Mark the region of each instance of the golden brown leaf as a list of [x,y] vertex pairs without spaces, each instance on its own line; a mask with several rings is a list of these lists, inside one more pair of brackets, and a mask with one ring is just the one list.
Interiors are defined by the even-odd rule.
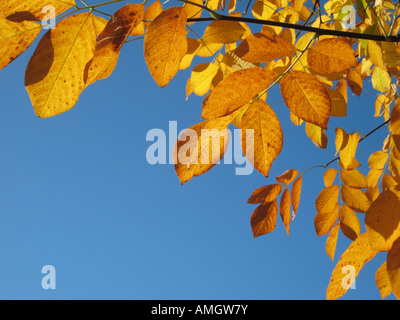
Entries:
[[352,209],[357,212],[364,213],[369,209],[370,204],[369,200],[363,192],[359,189],[353,188],[346,185],[344,185],[341,189],[341,197],[345,204]]
[[93,21],[91,13],[81,13],[69,17],[59,22],[56,28],[47,32],[40,41],[27,67],[25,77],[25,85],[31,99],[36,115],[43,118],[53,116],[67,111],[73,107],[77,101],[79,96],[85,87],[84,76],[84,71],[87,64],[93,57],[96,39]]
[[289,169],[279,176],[276,177],[276,181],[280,183],[282,183],[286,185],[290,184],[297,176],[299,174],[298,170],[294,169]]
[[339,185],[331,185],[331,186],[324,188],[319,194],[315,202],[315,204],[317,212],[322,214],[327,213],[331,213],[335,207],[338,202],[339,189]]
[[256,63],[261,63],[266,62],[280,58],[293,55],[295,53],[296,49],[294,45],[278,36],[275,32],[265,31],[264,32],[251,34],[239,45],[235,51],[235,54],[244,60],[249,62]]
[[348,42],[340,38],[329,38],[317,41],[314,46],[309,49],[307,59],[309,66],[314,70],[320,73],[332,74],[333,73],[346,72],[357,65],[357,62],[354,51]]
[[352,169],[353,160],[355,159],[355,156],[359,141],[361,136],[357,133],[352,133],[348,135],[348,139],[347,144],[343,147],[341,148],[340,153],[340,163],[344,169]]
[[277,220],[278,208],[276,199],[275,201],[264,203],[258,206],[253,213],[250,220],[253,234],[254,238],[271,232],[275,229]]
[[389,277],[387,270],[387,263],[385,260],[382,265],[378,268],[375,274],[375,282],[380,292],[381,298],[384,299],[391,294],[391,287]]
[[104,79],[111,75],[114,70],[118,60],[121,49],[127,38],[136,27],[142,22],[144,10],[143,4],[128,4],[113,14],[106,26],[97,39],[96,43],[96,47],[93,59],[88,66],[87,85],[91,84],[98,80]]
[[[340,298],[347,292],[355,278],[359,273],[363,266],[375,256],[378,252],[371,248],[367,233],[363,233],[354,241],[350,245],[341,256],[332,273],[331,279],[326,292],[328,300],[334,300]],[[352,270],[354,273],[354,277],[352,280]]]
[[395,241],[394,241],[392,246],[387,255],[387,271],[391,289],[398,300],[400,297],[400,237]]
[[325,187],[328,187],[332,185],[336,177],[338,170],[331,168],[325,171],[323,176],[324,182]]
[[361,230],[361,226],[357,216],[353,210],[348,207],[348,206],[343,204],[341,207],[339,214],[340,226],[340,228],[345,236],[354,241],[359,235]]
[[332,228],[329,233],[326,241],[325,248],[327,254],[331,259],[333,262],[337,243],[340,227],[339,222],[332,227]]
[[338,219],[339,215],[339,210],[340,206],[337,202],[333,208],[330,212],[317,212],[317,214],[314,219],[314,224],[317,236],[328,234]]
[[242,106],[250,102],[251,99],[264,90],[271,84],[276,75],[274,72],[260,67],[255,67],[236,71],[232,73],[218,84],[211,92],[209,96],[203,101],[203,106],[202,119],[213,119],[230,114]]
[[255,169],[265,176],[268,177],[271,166],[273,162],[282,150],[283,142],[283,135],[279,120],[272,109],[265,102],[259,99],[249,106],[242,117],[240,125],[242,132],[242,150],[248,161],[252,164]]
[[400,189],[398,185],[394,187],[391,187],[383,191],[371,205],[365,216],[365,223],[371,246],[374,250],[387,251],[392,247],[393,243],[400,235],[400,216],[399,212],[400,202]]
[[368,187],[366,178],[361,172],[356,169],[348,170],[345,169],[340,171],[340,177],[343,183],[348,186],[351,187],[361,189],[366,188]]
[[144,56],[149,70],[156,83],[161,87],[165,87],[169,83],[179,70],[180,64],[187,51],[186,28],[187,19],[186,14],[182,7],[171,7],[159,14],[152,22],[149,26],[144,39]]
[[290,71],[282,78],[280,87],[282,96],[288,108],[297,116],[307,122],[309,122],[319,126],[326,130],[329,119],[331,110],[331,101],[325,89],[320,81],[314,76],[301,71]]
[[259,188],[254,191],[248,200],[247,203],[252,204],[256,204],[264,202],[264,203],[274,201],[280,193],[284,187],[280,184],[270,184],[272,185],[267,185]]
[[9,21],[1,17],[0,18],[0,70],[4,68],[22,54],[33,42],[41,31],[42,26],[36,22],[26,21],[20,22],[20,23]]
[[350,88],[355,95],[360,96],[362,92],[363,88],[363,79],[358,70],[356,69],[352,69],[347,75],[347,83]]
[[280,199],[279,209],[281,218],[284,226],[288,235],[290,234],[290,230],[291,214],[290,210],[291,204],[291,198],[290,193],[288,189],[285,189]]
[[339,91],[331,89],[332,88],[325,88],[331,100],[331,116],[338,117],[345,117],[347,114],[347,104],[344,97],[343,96]]
[[291,193],[291,201],[293,210],[292,219],[294,219],[297,213],[301,195],[301,191],[302,185],[303,176],[298,177],[293,183]]
[[320,127],[311,123],[307,122],[306,121],[305,130],[305,131],[307,135],[314,144],[316,146],[319,148],[326,149],[328,141],[327,136],[324,130]]

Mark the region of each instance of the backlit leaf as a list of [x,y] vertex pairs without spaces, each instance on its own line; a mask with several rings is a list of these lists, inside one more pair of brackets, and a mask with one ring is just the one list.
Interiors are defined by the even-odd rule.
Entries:
[[351,47],[349,43],[340,38],[329,38],[317,41],[314,46],[310,48],[307,57],[308,65],[314,70],[320,73],[325,73],[329,74],[334,73],[345,72],[356,66],[357,62],[354,51]]
[[325,187],[328,187],[332,185],[336,177],[338,170],[331,168],[325,171],[323,176],[324,182]]
[[297,213],[299,205],[301,195],[301,191],[302,185],[303,176],[298,177],[293,183],[291,193],[291,200],[293,211],[292,215],[292,219],[294,219]]
[[252,204],[256,204],[264,202],[264,203],[274,201],[281,192],[283,188],[283,185],[279,184],[270,184],[272,185],[267,185],[256,189],[252,194],[248,200],[247,203]]
[[400,236],[400,214],[399,210],[400,204],[400,189],[398,185],[394,187],[391,187],[383,191],[371,205],[365,216],[365,223],[370,241],[371,247],[375,249],[375,250],[386,251],[390,250],[394,241]]
[[370,155],[370,156],[368,160],[368,164],[370,169],[383,169],[387,161],[388,157],[388,153],[383,151],[379,150]]
[[318,213],[331,213],[335,207],[338,202],[339,189],[339,185],[331,185],[331,186],[324,188],[319,194],[316,200],[315,205],[316,209]]
[[280,87],[282,96],[288,108],[297,116],[307,122],[309,122],[319,126],[323,129],[327,129],[327,125],[329,120],[331,109],[331,101],[325,89],[320,81],[314,76],[301,71],[290,71],[282,78]]
[[381,298],[382,299],[384,299],[391,294],[391,287],[389,277],[387,270],[387,263],[385,260],[382,265],[378,268],[375,274],[375,282],[380,292]]
[[355,156],[357,148],[360,138],[360,134],[356,133],[352,133],[348,135],[348,139],[347,143],[340,151],[340,162],[344,169],[351,169],[352,167],[353,160],[355,159]]
[[375,67],[372,73],[372,75],[371,82],[374,89],[383,93],[386,93],[390,90],[391,78],[388,72],[385,70],[378,67]]
[[193,67],[191,75],[191,84],[193,91],[196,95],[202,96],[206,94],[210,89],[212,81],[216,75],[219,69],[218,64],[205,62]]
[[74,106],[85,87],[84,76],[85,67],[89,61],[93,58],[96,40],[95,31],[91,13],[83,13],[71,16],[59,22],[55,29],[48,31],[43,37],[39,43],[27,67],[25,77],[25,85],[37,116],[45,118],[59,114],[69,110]]
[[117,63],[121,49],[127,38],[136,27],[141,23],[143,18],[144,6],[141,4],[129,4],[116,11],[113,15],[106,26],[97,39],[96,43],[96,47],[93,60],[91,62],[88,66],[87,85],[91,84],[96,81],[106,78],[113,72]]
[[357,216],[353,210],[348,207],[348,206],[343,204],[341,207],[339,214],[340,224],[340,228],[345,236],[349,238],[350,240],[354,240],[359,236],[361,228],[361,226]]
[[290,184],[297,176],[299,172],[295,169],[289,169],[279,176],[276,177],[276,181],[280,183],[282,183],[286,185]]
[[244,60],[254,63],[261,63],[288,56],[295,54],[296,49],[292,43],[288,42],[277,35],[276,33],[268,31],[264,31],[264,32],[252,34],[247,37],[238,47],[235,51],[235,54]]
[[357,212],[364,213],[369,209],[370,203],[368,199],[364,193],[359,189],[353,188],[346,185],[344,185],[341,189],[341,196],[346,205],[352,209]]
[[316,146],[319,148],[326,149],[328,141],[327,136],[324,130],[320,127],[311,123],[307,122],[306,121],[305,130],[305,131],[307,135],[311,140],[314,144]]
[[343,96],[339,91],[331,89],[332,88],[325,88],[331,100],[331,116],[340,117],[345,117],[347,114],[347,104],[344,97]]
[[340,227],[339,222],[332,227],[332,228],[329,233],[326,241],[325,248],[327,254],[331,259],[333,262],[337,243]]
[[178,72],[181,61],[187,52],[186,27],[187,18],[186,13],[182,7],[172,7],[167,9],[157,16],[149,26],[144,38],[144,56],[149,70],[156,83],[161,87],[166,86]]
[[343,183],[348,186],[350,187],[362,189],[368,187],[366,178],[361,172],[356,169],[348,170],[345,169],[340,171],[340,177]]
[[362,92],[363,88],[363,79],[357,69],[352,69],[347,75],[347,83],[350,88],[352,91],[352,92],[358,96],[360,96]]
[[290,213],[291,202],[291,198],[290,193],[288,189],[285,189],[280,199],[279,209],[281,218],[286,230],[286,231],[289,236],[290,232],[291,212]]
[[265,176],[268,177],[270,169],[274,160],[280,154],[283,144],[283,135],[279,120],[272,109],[265,102],[259,99],[249,106],[242,117],[240,127],[242,131],[242,150],[245,156],[255,169]]
[[245,33],[246,29],[239,22],[233,21],[227,21],[217,20],[210,23],[206,28],[203,35],[202,40],[205,44],[215,43],[226,44],[233,43],[239,41]]
[[339,215],[339,208],[340,206],[337,202],[330,212],[317,212],[317,214],[314,219],[314,224],[317,236],[328,234],[338,219]]
[[276,75],[274,72],[258,67],[254,67],[233,72],[213,89],[208,97],[203,102],[203,107],[202,118],[207,119],[213,119],[230,114],[242,106],[248,103],[251,99],[264,90],[271,84]]
[[393,244],[387,255],[387,271],[391,289],[398,300],[400,297],[400,238],[398,238]]
[[348,274],[353,271],[356,278],[363,266],[375,256],[378,252],[371,248],[367,233],[363,233],[354,241],[350,245],[341,256],[332,273],[329,285],[326,292],[328,300],[334,300],[340,298],[345,294],[352,284],[351,280],[355,280]]
[[143,19],[146,20],[144,23],[145,28],[148,29],[150,24],[151,24],[152,20],[154,20],[163,10],[162,6],[159,0],[156,0],[147,7],[144,13],[144,15]]
[[250,220],[253,234],[254,238],[271,232],[275,229],[277,220],[278,208],[276,199],[275,201],[264,203],[258,206],[253,213]]

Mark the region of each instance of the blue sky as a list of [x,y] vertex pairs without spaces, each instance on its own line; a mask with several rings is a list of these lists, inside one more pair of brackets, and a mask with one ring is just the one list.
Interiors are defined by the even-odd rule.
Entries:
[[[91,86],[82,94],[78,103],[71,111],[53,118],[41,119],[35,116],[24,86],[24,71],[34,46],[16,61],[0,72],[0,155],[0,299],[324,299],[331,273],[340,255],[350,242],[340,234],[334,263],[325,254],[326,236],[317,237],[314,229],[315,199],[323,186],[322,169],[311,170],[304,175],[300,206],[288,237],[279,217],[274,233],[254,239],[250,227],[250,216],[256,206],[245,203],[252,191],[261,186],[275,182],[274,177],[292,167],[302,171],[311,166],[324,164],[334,157],[333,131],[338,125],[347,131],[359,130],[366,133],[381,123],[383,119],[370,119],[374,112],[372,97],[364,92],[362,99],[350,97],[348,119],[330,118],[328,150],[319,150],[307,139],[303,127],[294,127],[278,90],[272,90],[267,100],[280,118],[284,134],[284,148],[271,169],[270,178],[265,178],[255,171],[250,176],[235,176],[235,165],[218,165],[203,176],[195,178],[181,187],[172,165],[149,165],[146,160],[146,150],[153,143],[145,140],[147,132],[155,127],[168,131],[168,121],[177,121],[179,131],[201,121],[201,97],[192,96],[185,102],[185,86],[190,70],[180,72],[166,88],[159,88],[151,77],[144,62],[142,40],[124,46],[117,68],[112,76]],[[356,282],[356,289],[348,292],[342,299],[381,299],[374,281],[375,271],[385,259],[381,253],[363,268]],[[357,156],[366,171],[367,154],[380,149],[386,133],[382,129],[360,145]],[[56,270],[56,290],[44,290],[41,285],[42,277],[41,268],[52,264]]]

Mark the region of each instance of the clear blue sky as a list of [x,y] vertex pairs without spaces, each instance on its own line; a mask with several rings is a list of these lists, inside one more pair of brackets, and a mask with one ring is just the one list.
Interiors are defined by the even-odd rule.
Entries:
[[[271,234],[254,239],[250,227],[250,217],[256,206],[247,204],[247,199],[255,188],[275,182],[274,177],[292,167],[301,171],[313,165],[325,164],[334,157],[333,131],[337,126],[366,133],[383,121],[371,118],[374,112],[373,99],[365,92],[362,99],[349,97],[349,119],[332,118],[329,124],[329,143],[327,151],[317,149],[305,135],[304,128],[292,126],[278,90],[272,91],[267,100],[280,118],[285,138],[284,149],[275,162],[268,179],[255,172],[248,176],[235,176],[235,165],[218,165],[209,172],[181,186],[172,165],[149,165],[146,160],[146,150],[153,143],[146,141],[146,133],[153,128],[168,130],[168,121],[177,121],[179,131],[201,121],[201,98],[192,96],[185,102],[185,85],[190,71],[183,71],[164,89],[159,88],[148,73],[143,57],[142,40],[125,45],[118,66],[111,77],[88,88],[81,96],[79,103],[70,112],[48,119],[40,119],[35,116],[24,86],[24,70],[34,47],[30,48],[23,56],[0,72],[0,295],[0,299],[324,299],[331,273],[340,255],[350,243],[341,233],[334,262],[325,254],[326,236],[317,237],[314,229],[315,199],[323,186],[321,169],[309,171],[304,177],[299,211],[291,226],[291,233],[288,237],[279,217],[276,230]],[[363,268],[356,282],[356,289],[348,292],[342,299],[381,299],[374,281],[375,272],[385,258],[381,253]],[[366,155],[379,149],[385,134],[383,129],[361,144],[357,156],[366,171]],[[43,290],[41,268],[52,264],[56,270],[56,290]]]

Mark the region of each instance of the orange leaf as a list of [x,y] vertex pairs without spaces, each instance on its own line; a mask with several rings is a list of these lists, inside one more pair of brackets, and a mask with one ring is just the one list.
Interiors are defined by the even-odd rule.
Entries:
[[340,162],[344,169],[351,169],[352,167],[353,160],[355,159],[355,156],[359,141],[361,136],[357,133],[352,133],[348,135],[348,141],[346,145],[340,150]]
[[367,233],[363,233],[354,241],[350,245],[345,251],[340,258],[333,271],[327,290],[327,300],[334,300],[339,298],[345,294],[364,265],[374,257],[378,253],[371,248]]
[[[201,7],[188,3],[184,3],[184,10],[186,11],[188,19],[191,18],[197,18],[201,16],[202,12],[203,9]],[[198,4],[202,6],[203,5],[203,1],[201,0],[191,0],[190,2]],[[192,21],[191,23],[193,23]]]
[[320,127],[311,123],[307,122],[306,121],[305,130],[305,131],[307,135],[314,144],[316,146],[319,148],[326,149],[328,141],[327,136],[324,130]]
[[242,117],[240,125],[242,132],[242,150],[244,154],[253,167],[266,177],[268,177],[270,169],[274,160],[279,154],[283,145],[283,135],[279,120],[272,109],[262,100],[259,99],[249,106]]
[[283,188],[284,187],[280,184],[273,184],[265,186],[259,188],[254,191],[248,200],[247,203],[252,204],[256,204],[264,202],[265,203],[270,202],[276,200],[277,196],[279,195]]
[[263,31],[265,32],[251,34],[239,45],[235,51],[235,54],[244,60],[249,62],[256,63],[262,63],[274,60],[280,58],[293,55],[295,53],[296,49],[294,45],[278,36],[276,33],[269,31]]
[[175,166],[175,170],[182,185],[191,179],[195,176],[201,175],[208,171],[220,161],[224,154],[228,145],[229,133],[227,127],[234,117],[228,116],[222,118],[201,122],[184,131],[179,137],[174,147],[173,154],[173,161]]
[[280,183],[282,183],[286,185],[290,184],[297,176],[299,172],[295,169],[290,169],[281,174],[280,176],[276,177],[276,181]]
[[234,21],[229,21],[215,20],[208,25],[205,30],[202,39],[203,43],[207,45],[212,43],[216,43],[225,44],[234,43],[240,40],[245,33],[246,30],[241,23]]
[[398,238],[393,244],[387,255],[387,271],[390,284],[392,290],[397,299],[399,299],[400,297],[400,238]]
[[19,23],[9,21],[0,17],[0,69],[5,67],[23,53],[33,42],[41,31],[42,25],[35,22],[28,21],[24,21]]
[[324,188],[319,194],[315,202],[315,204],[317,212],[322,214],[325,213],[331,213],[335,207],[338,202],[339,189],[339,185],[331,185],[331,186]]
[[254,238],[271,232],[275,229],[276,225],[278,210],[277,201],[275,201],[264,203],[258,206],[253,213],[250,219],[251,225],[252,230]]
[[336,133],[335,140],[336,151],[335,155],[347,145],[349,135],[342,129],[338,127],[338,128],[335,129],[335,135]]
[[361,189],[366,188],[368,187],[367,183],[367,179],[365,177],[361,172],[356,169],[348,170],[345,169],[340,171],[340,177],[343,183],[348,186],[351,187]]
[[335,224],[339,216],[339,209],[340,205],[337,203],[331,211],[322,213],[323,212],[318,212],[314,219],[314,224],[317,236],[325,235],[325,234],[329,233],[332,228]]
[[88,66],[87,85],[91,84],[98,80],[104,79],[111,75],[117,63],[121,49],[127,38],[136,27],[142,22],[144,9],[143,4],[129,4],[116,11],[113,15],[106,26],[97,39],[96,43],[96,47],[93,60],[91,62]]
[[296,70],[287,73],[282,79],[280,87],[282,96],[287,107],[297,116],[307,122],[309,122],[319,126],[326,130],[329,119],[331,110],[331,101],[325,89],[320,81],[314,76],[301,71],[296,71]]
[[332,185],[335,179],[337,174],[337,170],[332,168],[326,170],[323,176],[324,182],[325,187],[328,187]]
[[182,7],[171,7],[164,11],[155,18],[149,26],[144,39],[144,56],[149,70],[156,83],[161,87],[165,87],[169,83],[179,70],[180,63],[187,51],[186,28],[187,17],[185,12]]
[[294,219],[297,213],[298,208],[300,200],[301,195],[301,191],[303,176],[301,176],[293,182],[291,193],[291,198],[292,206],[293,210],[292,219]]
[[382,175],[384,170],[382,169],[372,169],[368,172],[367,176],[367,180],[368,188],[372,188],[376,186],[379,180]]
[[291,198],[290,193],[288,189],[285,189],[280,199],[280,203],[279,208],[281,218],[286,230],[286,231],[289,236],[290,232],[289,230],[291,219],[290,207],[291,205]]
[[360,74],[356,69],[352,69],[347,75],[347,83],[350,88],[355,95],[360,96],[362,92],[363,86],[363,79]]
[[144,13],[144,17],[143,19],[148,21],[144,21],[144,25],[147,30],[153,19],[154,20],[161,12],[162,14],[163,9],[161,4],[159,0],[157,0],[155,1],[147,7]]
[[391,294],[391,286],[387,269],[387,263],[385,260],[384,262],[377,270],[375,274],[375,282],[379,290],[381,295],[381,299],[384,299]]
[[388,251],[392,247],[393,243],[400,235],[400,216],[399,212],[400,202],[400,186],[395,186],[384,190],[370,206],[370,207],[366,213],[365,219],[365,223],[370,241],[371,247],[380,251]]
[[349,43],[342,39],[338,38],[328,38],[317,41],[313,47],[308,50],[307,60],[310,67],[314,70],[320,73],[332,74],[333,73],[346,72],[357,65],[357,62],[354,51],[351,47]]
[[388,153],[383,151],[377,151],[370,155],[369,159],[368,160],[368,164],[370,169],[384,169],[384,167],[387,161],[388,157]]
[[207,119],[214,119],[231,113],[249,102],[251,99],[264,90],[271,84],[276,75],[274,72],[258,67],[251,68],[235,71],[217,85],[206,98],[203,102],[203,107],[202,118]]
[[339,230],[339,223],[335,224],[330,231],[325,245],[325,249],[327,254],[331,259],[333,262],[334,258],[334,255],[336,248],[338,238]]
[[370,203],[368,199],[364,193],[359,189],[357,189],[344,185],[341,189],[341,195],[342,199],[346,204],[348,206],[352,209],[357,212],[364,213],[369,209]]
[[356,215],[352,209],[351,209],[346,205],[342,205],[339,213],[340,223],[340,228],[345,236],[349,238],[350,240],[354,240],[358,237],[360,233],[361,227],[360,223]]

